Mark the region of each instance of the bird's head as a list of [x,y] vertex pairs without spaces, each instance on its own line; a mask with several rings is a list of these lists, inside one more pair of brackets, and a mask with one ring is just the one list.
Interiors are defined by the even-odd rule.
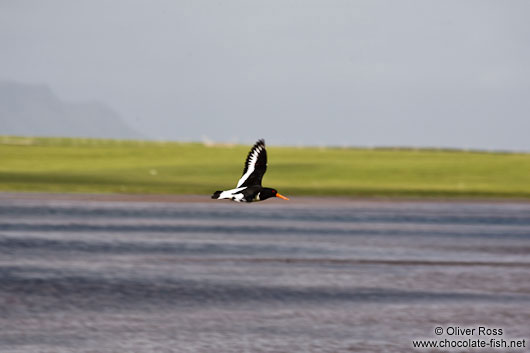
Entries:
[[285,200],[289,200],[290,199],[278,193],[276,189],[268,188],[263,188],[263,189],[260,193],[260,199],[263,200],[272,197],[277,197]]

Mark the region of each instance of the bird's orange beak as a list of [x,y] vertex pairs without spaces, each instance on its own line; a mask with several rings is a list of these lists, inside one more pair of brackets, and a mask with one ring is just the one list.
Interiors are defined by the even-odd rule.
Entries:
[[278,193],[277,192],[276,197],[278,197],[285,200],[289,200],[290,199],[286,197]]

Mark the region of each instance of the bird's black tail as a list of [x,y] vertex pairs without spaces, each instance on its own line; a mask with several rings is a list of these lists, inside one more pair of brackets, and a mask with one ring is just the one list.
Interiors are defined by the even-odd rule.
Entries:
[[213,195],[210,197],[213,199],[218,199],[220,195],[222,192],[223,191],[215,191]]

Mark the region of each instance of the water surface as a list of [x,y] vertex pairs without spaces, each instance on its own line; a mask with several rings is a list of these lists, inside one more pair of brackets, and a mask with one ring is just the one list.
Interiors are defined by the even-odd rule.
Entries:
[[505,338],[530,336],[530,203],[334,201],[316,202],[293,202],[269,201],[249,206],[227,202],[121,202],[48,198],[20,198],[4,195],[0,200],[0,352],[410,352],[412,338],[434,337],[433,327],[453,324],[463,326],[485,325],[504,328]]

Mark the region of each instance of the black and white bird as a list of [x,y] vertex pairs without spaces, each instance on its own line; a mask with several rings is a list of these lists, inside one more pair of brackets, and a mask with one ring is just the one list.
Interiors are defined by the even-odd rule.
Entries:
[[239,202],[249,202],[262,201],[271,197],[278,197],[288,201],[288,198],[278,193],[276,189],[270,188],[262,187],[262,180],[267,168],[267,153],[265,147],[265,141],[261,138],[253,146],[248,155],[245,163],[242,177],[239,180],[235,189],[223,191],[217,191],[212,195],[212,199],[227,199]]

